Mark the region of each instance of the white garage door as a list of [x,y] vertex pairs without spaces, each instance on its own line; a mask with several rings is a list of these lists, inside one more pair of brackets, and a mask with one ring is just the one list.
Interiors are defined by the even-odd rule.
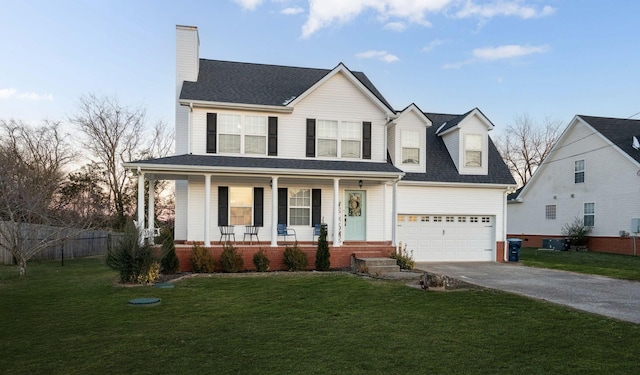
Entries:
[[399,214],[398,219],[398,240],[407,245],[407,251],[413,250],[413,260],[430,262],[443,261],[495,261],[494,249],[495,245],[494,234],[495,220],[493,216],[463,215],[456,216],[436,215],[409,215]]

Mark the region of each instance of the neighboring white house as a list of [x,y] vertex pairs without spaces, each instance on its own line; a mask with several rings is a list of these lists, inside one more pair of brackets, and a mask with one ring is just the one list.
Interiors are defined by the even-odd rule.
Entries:
[[523,246],[541,247],[543,238],[561,237],[563,227],[577,218],[593,228],[588,246],[591,250],[633,254],[635,237],[640,229],[632,227],[632,218],[640,218],[640,120],[597,117],[577,115],[568,125],[547,157],[526,185],[510,198],[508,205],[508,236],[523,238]]
[[[203,242],[207,247],[218,240],[220,226],[233,225],[236,235],[242,236],[245,226],[258,226],[261,243],[271,247],[278,246],[277,223],[285,224],[296,231],[298,242],[312,241],[314,224],[327,223],[328,239],[332,246],[406,243],[417,261],[503,261],[506,232],[506,193],[516,185],[487,133],[495,127],[478,108],[461,115],[423,113],[414,103],[399,111],[394,110],[364,73],[351,71],[342,62],[331,70],[200,59],[197,27],[177,26],[176,137],[176,156],[128,162],[124,165],[138,173],[141,189],[145,180],[168,179],[176,181],[175,239],[182,242]],[[144,196],[140,188],[138,220],[144,222]],[[154,204],[149,196],[149,212]]]

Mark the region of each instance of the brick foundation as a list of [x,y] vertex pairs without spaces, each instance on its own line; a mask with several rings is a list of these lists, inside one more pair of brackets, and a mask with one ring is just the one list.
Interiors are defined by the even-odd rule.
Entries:
[[[386,243],[363,243],[345,244],[340,247],[334,247],[330,246],[330,265],[332,269],[351,268],[351,257],[387,257],[391,252],[396,251],[394,247]],[[258,245],[248,245],[238,244],[234,245],[243,259],[244,267],[244,271],[255,271],[255,267],[253,263],[253,255],[261,249],[264,250],[270,262],[269,271],[287,270],[283,258],[285,247],[283,243],[277,247],[271,247],[269,242]],[[190,257],[192,253],[193,244],[176,244],[176,253],[178,257],[180,270],[182,272],[190,272],[191,268]],[[308,264],[307,269],[312,271],[315,267],[315,257],[318,245],[309,243],[299,243],[298,246],[308,256]],[[220,264],[220,259],[223,249],[221,245],[215,245],[208,248],[216,260],[217,266],[216,271],[222,271]]]
[[[634,237],[589,237],[587,245],[588,249],[592,251],[628,255],[634,255]],[[564,238],[563,236],[543,235],[536,235],[522,234],[518,235],[509,233],[508,238],[517,238],[522,239],[522,246],[527,247],[542,248],[542,239],[560,239]],[[636,255],[640,254],[640,239],[636,239]]]
[[505,262],[505,242],[501,241],[497,241],[496,244],[496,262],[503,263]]

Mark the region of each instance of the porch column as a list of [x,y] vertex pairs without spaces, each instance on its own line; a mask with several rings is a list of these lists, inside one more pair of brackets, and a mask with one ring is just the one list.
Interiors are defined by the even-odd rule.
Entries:
[[150,242],[153,243],[153,237],[155,221],[155,213],[154,190],[155,180],[151,179],[149,181],[148,204],[148,210],[147,214],[148,224],[148,232],[150,235]]
[[339,210],[339,178],[334,178],[333,183],[333,229],[333,246],[337,247],[341,246],[341,235],[340,237],[342,227],[341,222],[341,214]]
[[144,210],[144,173],[139,171],[138,172],[138,189],[137,194],[138,192],[137,201],[137,228],[139,235],[139,242],[142,244],[144,241],[144,231],[145,227]]
[[397,190],[398,180],[394,181],[393,180],[392,201],[392,245],[397,247],[397,223],[398,209],[398,205],[397,196],[398,198]]
[[277,234],[278,214],[278,177],[274,176],[271,178],[272,200],[272,208],[271,212],[272,216],[271,221],[271,247],[277,247],[277,238],[278,238]]
[[204,220],[204,247],[210,247],[210,228],[211,194],[211,174],[205,174],[205,197]]

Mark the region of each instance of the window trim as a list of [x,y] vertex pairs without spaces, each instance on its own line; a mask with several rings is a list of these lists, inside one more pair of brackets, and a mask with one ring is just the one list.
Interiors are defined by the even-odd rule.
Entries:
[[[401,137],[400,145],[400,149],[401,153],[400,157],[402,165],[420,165],[420,130],[413,130],[405,129],[400,131],[400,139]],[[417,159],[408,159],[409,155],[405,156],[405,151],[417,151]],[[412,141],[417,140],[417,146],[414,145]],[[410,160],[416,160],[414,162]]]
[[548,204],[550,205],[545,205],[545,220],[556,220],[557,218],[557,205],[553,204]]
[[[583,206],[583,222],[584,226],[590,227],[594,227],[595,225],[595,202],[585,202]],[[587,217],[591,217],[591,221],[590,225],[587,224]],[[590,205],[590,209],[588,213],[587,208],[589,204]]]
[[[359,160],[363,159],[363,126],[361,121],[349,120],[315,119],[316,126],[315,137],[316,157],[336,158],[345,159]],[[343,141],[358,142],[357,152],[358,156],[344,156],[342,150]],[[335,141],[335,155],[331,154],[324,155],[320,153],[320,141]],[[329,136],[322,136],[321,126],[329,123],[335,123],[335,137]],[[357,137],[347,137],[346,132],[342,125],[347,123],[354,126],[353,130],[357,131],[358,135]]]
[[[268,149],[269,117],[261,115],[254,115],[231,113],[217,113],[217,130],[216,143],[217,149],[219,154],[240,155],[268,155]],[[221,139],[225,136],[239,136],[240,141],[239,152],[221,150]],[[247,137],[259,137],[263,139],[264,147],[264,152],[247,152]],[[235,133],[227,132],[223,131],[225,116],[234,116],[240,118],[239,125],[239,132]],[[250,133],[247,129],[249,125],[247,119],[250,118],[261,118],[263,121],[264,134],[256,134]]]
[[[465,168],[483,168],[484,166],[483,160],[484,146],[484,140],[482,134],[473,133],[469,133],[463,135],[463,159],[464,157],[463,164]],[[478,153],[478,165],[471,165],[468,163],[472,162],[468,156],[468,153],[472,153]],[[476,137],[479,139],[480,144],[478,149],[471,149],[468,144],[471,143],[470,139]]]
[[[313,208],[312,189],[307,187],[289,187],[287,193],[287,199],[288,225],[295,226],[310,226],[312,222],[313,218]],[[308,209],[308,222],[301,224],[294,224],[291,222],[293,215],[291,209]],[[300,205],[293,205],[291,201],[293,191],[294,192],[304,191],[308,191],[308,198],[309,202],[308,206]]]
[[[585,179],[586,163],[584,159],[574,160],[574,183],[584,183]],[[579,169],[578,165],[581,161],[581,169]],[[580,176],[580,181],[577,180],[579,180],[578,176]]]

